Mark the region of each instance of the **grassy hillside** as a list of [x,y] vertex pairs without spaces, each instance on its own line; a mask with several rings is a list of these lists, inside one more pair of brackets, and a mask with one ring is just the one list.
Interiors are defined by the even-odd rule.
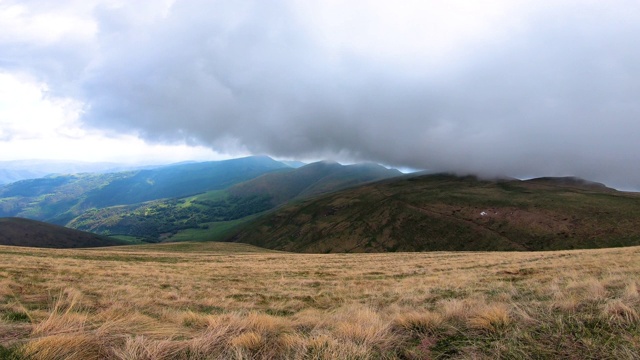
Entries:
[[237,225],[240,219],[263,212],[292,199],[328,192],[367,182],[396,176],[400,174],[397,170],[390,170],[378,165],[365,164],[344,166],[337,163],[318,162],[295,169],[285,169],[268,173],[251,180],[232,186],[224,191],[213,191],[190,197],[149,202],[126,206],[121,206],[90,210],[70,221],[66,226],[96,233],[133,236],[148,242],[167,240],[175,241],[183,239],[217,239],[226,234],[230,225]]
[[230,194],[241,197],[254,196],[268,196],[274,205],[282,204],[294,198],[306,197],[326,193],[369,182],[398,176],[403,174],[395,169],[388,169],[376,164],[367,164],[343,165],[333,162],[315,162],[290,171],[266,174],[251,180],[235,185],[228,190]]
[[182,197],[212,190],[224,189],[234,184],[251,179],[268,172],[281,169],[287,169],[287,166],[268,157],[259,156],[213,162],[195,163],[164,167],[157,169],[139,171],[131,177],[114,181],[101,188],[87,194],[87,201],[95,207],[100,208],[114,205],[131,204],[157,199]]
[[151,245],[78,250],[32,249],[0,246],[0,356],[35,360],[140,359],[441,359],[573,359],[628,360],[640,358],[640,251],[639,247],[552,252],[451,252],[317,255],[264,252],[256,247],[208,242]]
[[101,247],[117,245],[121,245],[125,242],[103,236],[62,227],[28,219],[16,218],[0,218],[0,245],[7,245],[29,247],[58,248],[72,248]]
[[157,242],[174,237],[178,233],[185,230],[201,230],[207,233],[212,233],[218,230],[219,223],[227,223],[265,211],[273,207],[268,197],[262,196],[252,196],[242,197],[232,196],[224,191],[214,191],[187,198],[162,200],[133,205],[109,207],[102,209],[94,209],[86,212],[70,221],[67,226],[75,229],[108,235],[123,235],[132,236],[147,242]]
[[21,181],[0,187],[0,216],[19,216],[64,225],[72,219],[90,209],[119,205],[133,204],[156,199],[182,197],[207,191],[226,188],[236,183],[248,180],[268,172],[288,168],[283,164],[266,157],[249,157],[240,159],[212,162],[182,164],[147,170],[142,170],[105,174],[90,174],[68,175]]
[[640,245],[640,194],[616,192],[601,185],[570,178],[552,179],[482,181],[472,177],[459,177],[447,175],[428,175],[388,180],[342,191],[285,206],[275,212],[258,219],[237,233],[231,240],[281,250],[301,252],[371,252],[394,251],[473,250],[551,250],[581,248],[595,248]]

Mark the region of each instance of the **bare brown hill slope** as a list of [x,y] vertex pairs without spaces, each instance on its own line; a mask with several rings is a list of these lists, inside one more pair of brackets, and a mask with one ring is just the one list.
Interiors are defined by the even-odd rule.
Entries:
[[475,178],[439,174],[398,178],[377,182],[284,206],[277,211],[260,218],[230,237],[230,241],[243,242],[273,249],[302,252],[368,252],[456,250],[481,251],[514,250],[552,250],[640,245],[640,194],[621,192],[578,179],[564,178],[533,179],[528,181],[512,180],[486,181]]

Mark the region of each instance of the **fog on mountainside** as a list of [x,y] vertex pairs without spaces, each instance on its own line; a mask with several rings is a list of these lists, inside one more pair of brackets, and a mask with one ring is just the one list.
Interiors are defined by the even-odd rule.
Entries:
[[[248,1],[232,2],[187,0],[166,2],[146,1],[104,3],[61,1],[47,7],[24,1],[21,12],[8,14],[7,36],[0,39],[0,70],[43,89],[40,95],[70,114],[58,131],[68,137],[98,134],[135,136],[153,144],[199,145],[224,154],[263,154],[286,159],[336,159],[342,162],[370,161],[391,166],[489,176],[535,177],[548,176],[577,176],[618,188],[640,189],[640,145],[640,105],[640,49],[635,42],[640,36],[640,3],[633,1],[493,1],[489,3],[466,1],[352,2]],[[78,20],[57,32],[39,33],[43,28],[27,26],[55,16]],[[3,127],[0,139],[15,141],[33,136],[28,130],[14,123]]]

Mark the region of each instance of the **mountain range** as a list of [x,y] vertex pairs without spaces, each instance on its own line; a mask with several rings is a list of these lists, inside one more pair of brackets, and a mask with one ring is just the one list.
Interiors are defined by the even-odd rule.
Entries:
[[574,178],[545,178],[526,180],[482,180],[472,176],[461,177],[443,174],[394,178],[347,189],[300,202],[288,204],[247,224],[229,237],[229,241],[243,242],[267,248],[287,251],[324,253],[329,252],[442,251],[447,250],[481,251],[512,250],[527,251],[640,245],[640,194],[615,191],[602,185]]
[[307,165],[295,162],[282,163],[265,156],[243,158],[213,162],[177,164],[150,169],[110,173],[91,173],[49,176],[37,179],[23,180],[0,187],[0,216],[11,217],[19,216],[106,235],[117,235],[135,241],[155,242],[168,239],[180,231],[188,229],[208,229],[213,223],[237,220],[271,209],[290,200],[338,190],[346,187],[400,175],[399,171],[372,164],[344,165],[328,162],[320,162]]
[[[601,184],[571,177],[522,180],[508,178],[491,180],[447,174],[403,174],[376,164],[343,165],[325,161],[308,164],[278,162],[268,157],[248,157],[215,162],[189,163],[111,173],[90,173],[52,176],[15,182],[0,187],[0,216],[30,218],[102,235],[116,236],[115,243],[155,242],[188,240],[241,242],[276,250],[317,253],[343,252],[436,251],[442,250],[491,251],[503,250],[530,251],[640,245],[640,194],[617,191]],[[47,228],[40,224],[32,227],[56,233],[63,228]],[[85,241],[82,246],[104,246]],[[21,231],[5,231],[16,236]]]
[[35,179],[51,175],[60,174],[99,173],[104,173],[133,170],[147,168],[153,168],[157,166],[132,166],[107,162],[94,163],[51,160],[15,160],[11,161],[0,161],[0,185],[7,184],[27,179]]
[[[365,183],[401,175],[399,171],[372,164],[343,165],[329,162],[317,162],[294,169],[290,168],[266,173],[253,179],[233,185],[223,190],[211,191],[189,197],[165,199],[126,206],[114,206],[88,211],[70,221],[67,226],[79,229],[103,234],[132,236],[147,241],[169,240],[180,231],[188,229],[200,229],[217,231],[222,222],[236,221],[274,208],[279,205],[294,200],[330,192]],[[204,231],[205,235],[212,232]]]
[[265,173],[289,168],[288,166],[267,157],[248,157],[239,159],[211,162],[181,164],[149,169],[110,173],[90,173],[52,176],[15,182],[0,187],[0,217],[17,216],[64,225],[87,210],[117,205],[133,204],[157,199],[182,197],[218,189],[223,189],[236,183],[244,181]]

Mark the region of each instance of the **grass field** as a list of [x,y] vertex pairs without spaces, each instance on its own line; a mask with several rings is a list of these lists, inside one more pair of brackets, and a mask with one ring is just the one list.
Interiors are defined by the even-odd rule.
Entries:
[[85,250],[60,250],[0,247],[0,357],[43,359],[328,359],[530,359],[640,359],[640,247],[552,252],[483,253],[461,252],[308,255],[271,252],[241,244],[181,243]]

